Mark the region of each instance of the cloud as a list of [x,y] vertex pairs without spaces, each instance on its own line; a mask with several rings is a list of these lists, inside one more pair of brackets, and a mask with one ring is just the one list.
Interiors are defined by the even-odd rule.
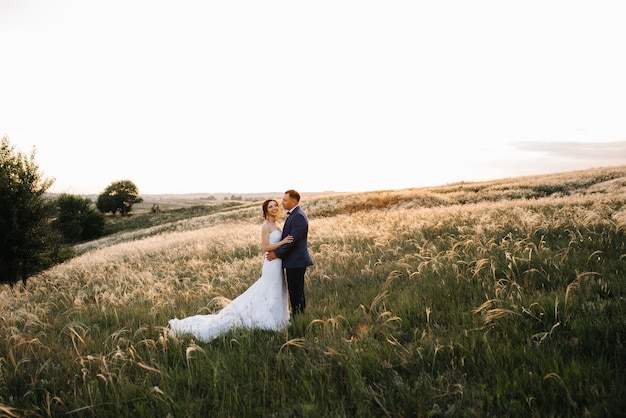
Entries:
[[520,151],[543,153],[548,157],[556,157],[566,159],[582,160],[611,163],[626,163],[626,141],[592,142],[578,142],[570,141],[548,142],[526,141],[513,144]]

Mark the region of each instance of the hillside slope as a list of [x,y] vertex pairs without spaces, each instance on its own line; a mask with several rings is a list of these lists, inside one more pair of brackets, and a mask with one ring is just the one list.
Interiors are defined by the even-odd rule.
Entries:
[[169,318],[215,312],[251,285],[259,276],[262,259],[259,238],[261,219],[260,202],[197,209],[165,215],[145,228],[134,228],[85,245],[83,254],[32,278],[26,287],[0,287],[0,413],[9,416],[204,416],[209,411],[216,416],[618,416],[625,410],[626,314],[626,166],[575,172],[425,188],[311,197],[301,202],[310,217],[310,248],[315,264],[307,272],[308,314],[294,319],[285,333],[236,330],[207,344],[170,334],[166,324]]

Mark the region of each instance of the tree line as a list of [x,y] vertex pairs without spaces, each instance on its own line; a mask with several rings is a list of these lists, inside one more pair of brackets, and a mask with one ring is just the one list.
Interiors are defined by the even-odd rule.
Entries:
[[43,177],[35,160],[35,149],[28,156],[11,146],[8,136],[4,136],[0,143],[0,283],[7,283],[12,286],[20,280],[25,284],[29,277],[73,256],[72,245],[79,242],[99,238],[105,234],[105,213],[128,215],[131,211],[134,204],[142,201],[137,186],[130,180],[113,181],[99,196],[95,204],[91,199],[65,193],[53,198],[45,196],[55,179]]

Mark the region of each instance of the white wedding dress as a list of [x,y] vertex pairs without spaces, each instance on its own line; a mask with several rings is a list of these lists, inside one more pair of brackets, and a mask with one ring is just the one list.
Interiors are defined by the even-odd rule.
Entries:
[[[200,340],[207,342],[234,328],[254,328],[268,330],[284,330],[289,324],[289,312],[286,287],[283,274],[282,261],[278,258],[271,261],[264,260],[261,277],[243,293],[232,301],[217,314],[191,316],[183,319],[173,319],[168,322],[173,333],[179,335],[188,333],[193,335]],[[279,242],[281,238],[281,231],[275,230],[270,233],[269,240],[271,244]]]

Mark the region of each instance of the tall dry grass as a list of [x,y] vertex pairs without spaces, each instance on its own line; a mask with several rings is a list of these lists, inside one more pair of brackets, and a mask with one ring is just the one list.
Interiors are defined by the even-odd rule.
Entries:
[[310,248],[316,264],[307,273],[308,314],[294,319],[287,333],[236,330],[208,344],[170,334],[166,326],[169,318],[216,311],[247,288],[261,274],[260,213],[252,208],[174,221],[170,228],[122,233],[85,249],[86,253],[29,281],[28,287],[2,288],[0,294],[0,413],[9,416],[202,416],[209,415],[344,416],[604,416],[619,415],[625,405],[620,395],[625,381],[622,371],[626,355],[625,259],[626,249],[625,168],[596,170],[574,174],[444,186],[438,189],[386,191],[316,198],[302,204],[310,215]]

